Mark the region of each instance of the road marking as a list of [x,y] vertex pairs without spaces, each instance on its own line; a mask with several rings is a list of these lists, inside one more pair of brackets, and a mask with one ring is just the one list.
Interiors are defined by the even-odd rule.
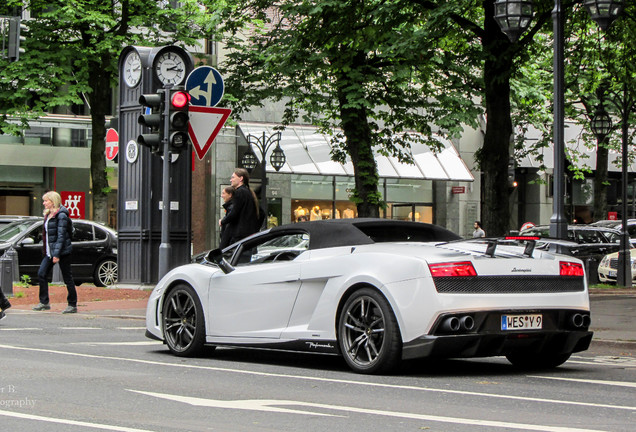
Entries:
[[44,329],[40,328],[2,328],[0,331],[41,331]]
[[133,342],[74,342],[69,344],[74,345],[97,345],[118,346],[137,346],[160,345],[164,344],[160,341],[135,341]]
[[465,396],[486,397],[498,399],[519,400],[529,402],[572,405],[635,411],[636,406],[624,406],[593,403],[517,396],[455,390],[430,388],[414,386],[364,382],[360,381],[283,374],[243,370],[206,366],[160,362],[156,361],[108,356],[78,353],[47,349],[15,346],[0,344],[0,348],[65,355],[78,357],[128,362],[141,364],[222,372],[268,377],[294,379],[370,387],[450,394],[457,394]]
[[627,368],[632,368],[636,367],[636,358],[632,357],[610,356],[599,356],[589,357],[577,356],[571,358],[567,363],[588,364],[598,365],[619,366]]
[[103,330],[103,328],[91,327],[59,327],[60,329],[65,330]]
[[124,330],[146,330],[146,327],[144,326],[140,327],[117,327],[117,329]]
[[534,376],[530,375],[527,377],[534,378],[544,379],[551,380],[557,380],[591,384],[607,385],[625,387],[636,388],[636,383],[632,382],[615,381],[597,380],[587,379],[567,378],[561,377],[539,376]]
[[312,406],[304,402],[298,401],[256,400],[245,400],[227,401],[166,394],[128,389],[125,389],[128,391],[149,396],[185,403],[194,406],[246,410],[269,412],[297,414],[321,416],[334,417],[345,417],[345,416],[312,412],[304,410],[300,410],[276,407],[271,405],[289,405]]
[[80,426],[97,429],[101,429],[113,431],[126,432],[154,432],[149,430],[124,427],[119,426],[85,422],[58,418],[40,416],[1,410],[0,411],[0,415],[10,417],[31,420],[41,421],[51,423],[55,423],[67,425]]
[[469,418],[438,416],[432,415],[370,409],[346,406],[315,403],[301,401],[283,400],[245,400],[225,401],[141,391],[128,389],[128,391],[155,397],[189,404],[194,406],[233,409],[273,412],[323,416],[327,414],[295,409],[281,408],[275,406],[296,406],[326,409],[355,413],[375,415],[446,423],[514,429],[553,432],[573,432],[577,431],[596,432],[601,432],[593,429],[588,429],[529,424],[498,421],[467,419]]

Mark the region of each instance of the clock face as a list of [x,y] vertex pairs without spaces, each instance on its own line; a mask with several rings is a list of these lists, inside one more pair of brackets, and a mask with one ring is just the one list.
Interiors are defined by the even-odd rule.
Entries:
[[186,67],[184,59],[179,55],[173,52],[169,51],[163,53],[155,60],[154,67],[155,74],[161,83],[166,84],[179,85],[184,81],[185,77]]
[[139,54],[135,51],[131,51],[126,57],[124,62],[123,69],[123,78],[126,85],[130,87],[134,87],[140,82],[141,78],[142,69],[141,60]]

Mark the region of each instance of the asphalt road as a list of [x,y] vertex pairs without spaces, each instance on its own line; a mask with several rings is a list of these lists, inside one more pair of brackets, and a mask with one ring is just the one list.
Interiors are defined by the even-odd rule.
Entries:
[[514,370],[504,358],[407,363],[398,374],[387,376],[365,376],[351,373],[339,358],[239,349],[218,349],[201,358],[178,358],[168,354],[163,345],[145,338],[142,320],[108,318],[91,315],[46,314],[12,310],[10,319],[0,323],[0,431],[89,431],[94,430],[135,431],[342,431],[517,431],[633,431],[636,419],[636,358],[622,354],[621,348],[603,345],[602,350],[577,354],[563,366],[555,370],[529,373]]

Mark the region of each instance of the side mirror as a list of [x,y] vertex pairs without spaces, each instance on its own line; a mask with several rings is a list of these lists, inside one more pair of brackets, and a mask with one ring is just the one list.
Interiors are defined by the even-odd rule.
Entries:
[[25,237],[20,243],[20,245],[24,246],[25,245],[30,245],[35,244],[34,239],[30,237]]
[[220,269],[226,274],[231,273],[235,269],[224,257],[221,250],[217,248],[210,251],[206,257],[207,261],[214,263],[219,266]]

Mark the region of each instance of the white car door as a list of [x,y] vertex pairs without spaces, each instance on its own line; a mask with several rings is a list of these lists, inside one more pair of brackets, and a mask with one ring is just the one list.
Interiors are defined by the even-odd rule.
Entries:
[[236,265],[235,270],[227,274],[220,272],[215,273],[210,282],[210,293],[208,301],[208,335],[212,337],[271,338],[280,338],[281,333],[287,326],[301,284],[300,275],[301,260],[271,261],[281,250],[274,251],[264,248],[251,255],[251,262]]

